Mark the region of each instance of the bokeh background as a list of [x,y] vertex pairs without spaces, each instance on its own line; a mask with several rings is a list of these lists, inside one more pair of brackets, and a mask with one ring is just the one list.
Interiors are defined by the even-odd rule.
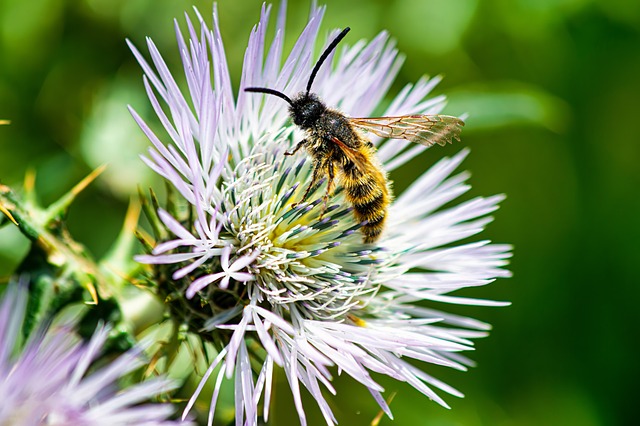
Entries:
[[[380,425],[626,425],[637,424],[639,315],[640,215],[640,137],[640,1],[623,0],[329,0],[323,29],[352,26],[348,42],[371,37],[386,28],[407,58],[391,94],[425,74],[446,76],[435,92],[449,95],[448,113],[470,113],[462,143],[473,150],[463,166],[472,172],[473,195],[508,194],[485,236],[497,242],[514,243],[513,277],[475,291],[472,295],[514,302],[509,308],[451,307],[456,312],[476,317],[495,325],[491,337],[477,342],[477,367],[466,373],[432,369],[428,371],[465,392],[466,399],[447,398],[452,410],[442,409],[407,386],[382,379],[388,391],[397,393],[391,405],[396,421],[383,418]],[[119,231],[130,198],[138,186],[158,185],[138,157],[148,145],[126,110],[128,103],[144,114],[148,109],[139,68],[123,41],[128,38],[144,50],[145,35],[153,38],[174,71],[181,70],[171,21],[195,5],[210,18],[211,1],[157,0],[0,0],[0,119],[11,119],[11,126],[0,126],[0,182],[19,188],[28,169],[37,171],[36,187],[44,204],[56,199],[95,167],[107,162],[108,170],[83,194],[68,213],[70,231],[97,256],[103,254]],[[237,85],[249,31],[259,17],[260,1],[220,1],[218,8],[231,71]],[[378,411],[368,393],[350,380],[339,378],[334,409],[341,424],[369,424]],[[0,276],[6,277],[25,253],[29,244],[12,226],[0,229]],[[462,145],[430,150],[393,175],[398,191],[441,156],[456,153]],[[276,390],[273,425],[297,424],[285,384]],[[306,21],[309,2],[289,2],[287,41],[289,48]]]

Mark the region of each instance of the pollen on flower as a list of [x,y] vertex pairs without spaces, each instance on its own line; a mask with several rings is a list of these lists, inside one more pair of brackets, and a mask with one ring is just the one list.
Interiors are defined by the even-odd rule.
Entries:
[[266,301],[273,305],[296,304],[296,309],[307,319],[344,319],[344,315],[354,307],[354,299],[375,291],[379,284],[372,279],[371,263],[384,263],[388,253],[376,247],[363,250],[362,236],[354,232],[360,226],[351,213],[351,207],[339,189],[325,209],[322,202],[325,185],[324,181],[310,192],[307,201],[298,203],[303,194],[305,183],[310,180],[311,168],[306,156],[284,156],[282,147],[291,144],[286,140],[277,140],[262,144],[256,144],[253,153],[237,165],[222,190],[223,200],[219,208],[226,220],[224,229],[236,239],[239,254],[259,252],[249,269],[255,276],[255,283]]

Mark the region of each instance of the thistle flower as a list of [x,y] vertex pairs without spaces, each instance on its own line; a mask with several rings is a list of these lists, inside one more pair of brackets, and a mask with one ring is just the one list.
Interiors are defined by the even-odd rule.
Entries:
[[[132,108],[132,115],[153,145],[144,161],[176,189],[183,199],[183,207],[156,213],[171,237],[160,240],[150,254],[136,258],[153,266],[157,289],[169,301],[172,317],[220,349],[184,411],[189,412],[206,382],[217,374],[209,414],[210,425],[223,379],[234,379],[236,424],[256,425],[261,404],[263,420],[267,420],[275,364],[285,371],[302,425],[307,424],[300,394],[302,386],[315,398],[328,425],[337,423],[324,394],[336,392],[331,385],[333,366],[364,385],[387,415],[392,415],[372,372],[403,380],[444,407],[448,406],[434,389],[458,396],[462,394],[416,367],[409,359],[465,370],[472,363],[459,352],[472,349],[472,339],[486,335],[490,325],[426,307],[423,301],[503,307],[506,303],[452,296],[455,290],[488,284],[498,277],[510,276],[503,268],[510,253],[510,245],[494,245],[486,241],[456,244],[483,231],[502,196],[478,197],[449,208],[444,206],[469,190],[467,173],[452,174],[469,152],[464,150],[452,158],[443,158],[395,200],[389,211],[386,231],[375,244],[365,244],[344,194],[338,188],[323,215],[322,200],[325,184],[313,190],[306,202],[295,205],[311,175],[311,165],[305,155],[283,156],[301,138],[287,115],[287,105],[278,98],[243,92],[244,87],[269,87],[291,95],[303,90],[315,61],[313,54],[325,8],[313,6],[308,22],[289,55],[283,60],[285,7],[279,12],[273,41],[267,46],[265,36],[271,8],[263,5],[260,21],[253,29],[245,55],[240,87],[234,96],[215,9],[212,30],[196,10],[199,28],[186,16],[188,42],[175,22],[175,27],[187,85],[183,94],[152,40],[146,40],[153,66],[130,44],[144,72],[144,85],[151,103],[169,138],[157,136]],[[325,102],[352,116],[371,116],[393,81],[402,60],[384,31],[370,42],[359,41],[332,55],[316,77],[314,89]],[[440,78],[424,79],[404,88],[383,115],[439,113],[446,102],[443,96],[425,99]],[[401,166],[426,148],[402,142],[373,139],[380,160],[388,172]],[[332,31],[324,45],[336,36]]]
[[119,379],[144,365],[141,346],[122,355],[108,365],[88,373],[93,363],[100,354],[109,333],[109,327],[99,326],[90,340],[84,344],[73,331],[74,322],[69,319],[33,333],[23,347],[19,344],[27,302],[27,292],[23,283],[6,288],[0,307],[0,409],[0,425],[25,426],[48,425],[56,426],[125,425],[166,426],[191,423],[166,420],[175,412],[170,404],[141,404],[150,398],[174,389],[177,384],[165,378],[157,378],[145,381],[121,390],[116,386]]

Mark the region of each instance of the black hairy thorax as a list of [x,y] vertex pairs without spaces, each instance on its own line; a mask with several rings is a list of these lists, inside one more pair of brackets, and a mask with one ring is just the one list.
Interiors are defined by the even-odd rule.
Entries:
[[317,145],[327,142],[332,144],[332,138],[336,138],[352,148],[358,148],[360,144],[360,139],[351,126],[347,117],[343,114],[326,106],[315,93],[300,92],[291,102],[289,109],[289,113],[293,122],[300,128],[309,132],[311,137],[320,140],[316,141],[310,141],[313,145]]

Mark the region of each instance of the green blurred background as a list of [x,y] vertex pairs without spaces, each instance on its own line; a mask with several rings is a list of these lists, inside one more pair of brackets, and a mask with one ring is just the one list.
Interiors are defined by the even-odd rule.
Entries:
[[[640,246],[639,158],[638,120],[640,92],[640,1],[623,0],[329,0],[323,29],[351,26],[350,43],[388,29],[407,58],[391,95],[423,74],[447,76],[436,92],[449,95],[448,113],[470,113],[462,144],[473,149],[464,167],[472,172],[472,195],[509,194],[484,237],[515,244],[514,277],[475,291],[472,295],[514,302],[508,309],[450,307],[452,311],[480,318],[495,325],[491,337],[477,342],[477,367],[466,374],[431,368],[427,371],[465,392],[466,399],[447,398],[453,410],[444,410],[404,385],[381,378],[387,390],[398,393],[391,405],[397,421],[382,419],[382,425],[638,425],[635,402],[638,392],[637,356]],[[0,5],[0,119],[11,119],[12,125],[0,127],[0,182],[19,188],[28,168],[37,171],[37,189],[45,204],[57,198],[99,164],[109,163],[108,171],[80,197],[69,213],[70,232],[99,257],[115,238],[136,185],[159,187],[137,156],[149,145],[126,111],[126,103],[150,117],[138,67],[123,40],[128,37],[146,53],[143,37],[151,35],[175,73],[180,72],[172,21],[194,3],[181,0],[1,0]],[[260,1],[221,1],[218,8],[231,71],[237,85],[249,30],[259,17]],[[342,424],[369,424],[378,411],[367,392],[349,380],[339,377],[335,412]],[[6,277],[27,250],[27,242],[11,226],[0,229],[0,276]],[[462,147],[458,145],[429,151],[393,175],[400,190],[442,155],[452,155]],[[306,21],[309,2],[289,2],[287,44],[290,48]],[[280,381],[276,394],[274,425],[289,425],[293,408],[285,384]],[[194,2],[209,19],[212,5],[208,0]],[[319,414],[307,404],[310,416]]]

